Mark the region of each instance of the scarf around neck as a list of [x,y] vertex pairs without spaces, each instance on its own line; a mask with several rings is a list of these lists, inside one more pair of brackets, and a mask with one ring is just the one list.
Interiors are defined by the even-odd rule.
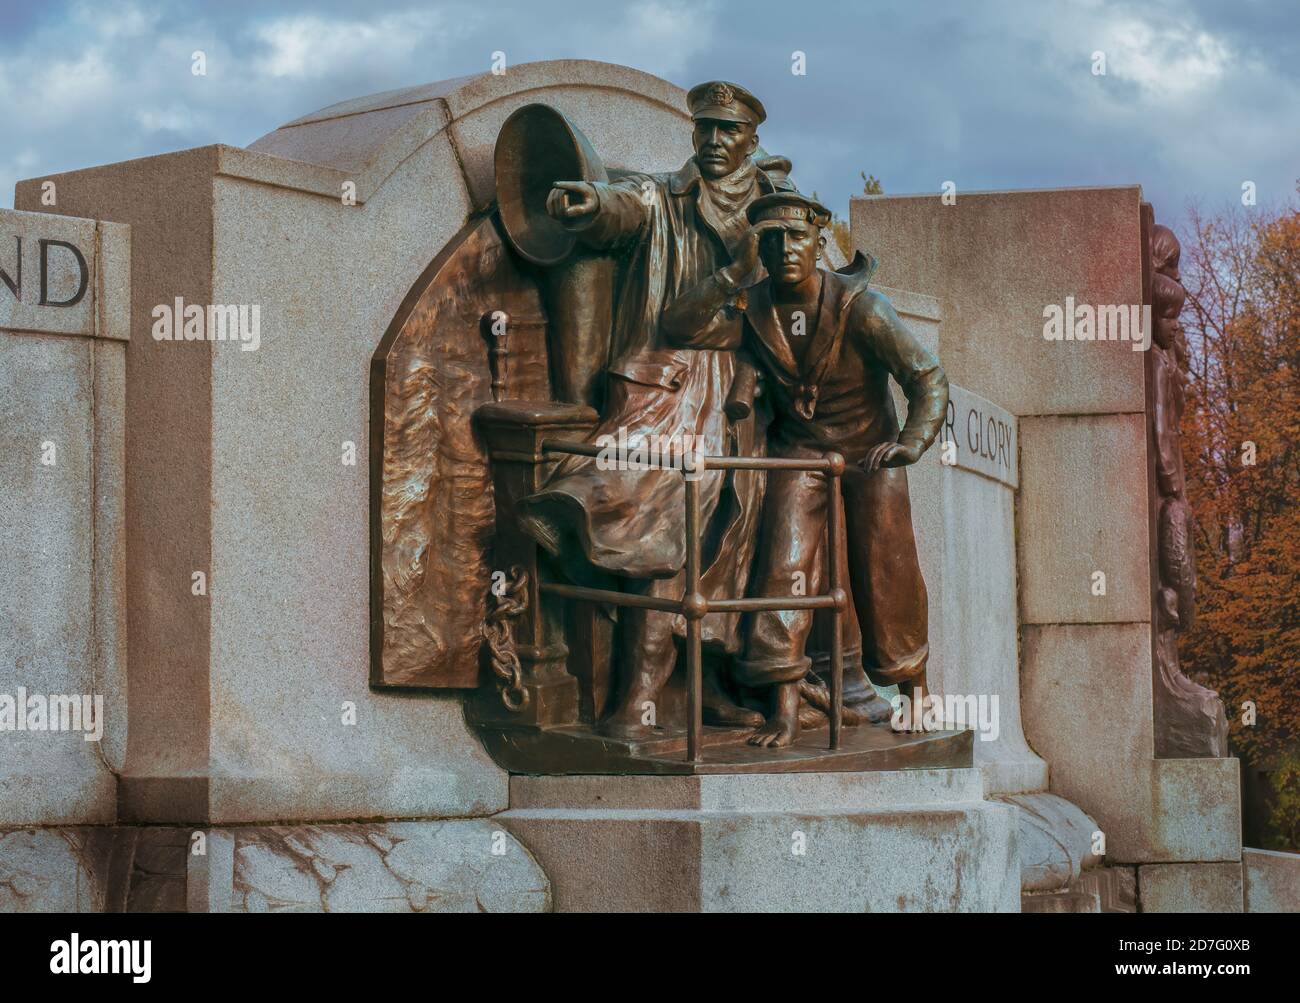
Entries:
[[734,173],[719,179],[711,179],[701,173],[698,203],[700,214],[722,239],[728,250],[733,253],[749,225],[744,211],[758,194],[758,168],[752,157],[746,157],[743,164]]

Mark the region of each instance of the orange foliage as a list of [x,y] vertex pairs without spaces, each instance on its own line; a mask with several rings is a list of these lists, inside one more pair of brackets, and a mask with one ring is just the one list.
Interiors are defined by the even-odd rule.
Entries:
[[[1225,703],[1235,746],[1245,758],[1263,767],[1300,743],[1300,212],[1290,209],[1275,214],[1237,209],[1206,219],[1192,212],[1190,239],[1183,241],[1182,278],[1189,299],[1182,315],[1189,345],[1189,376],[1182,434],[1189,500],[1196,519],[1197,623],[1179,644],[1184,673],[1218,690]],[[1255,724],[1242,721],[1247,703],[1255,706]]]

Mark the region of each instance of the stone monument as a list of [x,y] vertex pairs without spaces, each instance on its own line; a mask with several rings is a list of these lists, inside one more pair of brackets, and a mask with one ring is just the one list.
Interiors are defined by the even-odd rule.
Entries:
[[[0,910],[678,910],[1063,911],[1279,908],[1295,869],[1240,847],[1236,761],[1223,756],[1217,698],[1180,678],[1168,647],[1192,611],[1177,463],[1176,257],[1134,188],[862,198],[852,204],[853,260],[817,250],[821,208],[797,192],[798,165],[761,147],[761,100],[728,80],[689,91],[624,66],[555,60],[347,101],[292,121],[243,149],[219,145],[24,181],[0,221],[0,376],[7,416],[0,591],[18,629],[4,639],[0,695],[38,695],[82,730],[0,729]],[[1043,308],[1077,303],[1153,305],[1157,355],[1112,342],[1045,340]],[[914,554],[915,575],[875,573],[861,541],[886,539]],[[775,634],[788,633],[788,672],[763,678],[742,668]],[[825,519],[795,520],[782,484],[823,500]],[[645,467],[635,431],[673,443]],[[840,414],[862,419],[863,437],[816,425]],[[872,597],[909,598],[908,614],[883,618]],[[837,382],[836,352],[852,351],[861,375]]]

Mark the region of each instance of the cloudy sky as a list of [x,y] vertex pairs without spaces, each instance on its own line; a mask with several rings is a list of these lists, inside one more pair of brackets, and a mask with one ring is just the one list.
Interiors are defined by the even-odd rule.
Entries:
[[[1300,7],[1294,0],[1005,2],[674,0],[592,3],[587,0],[323,3],[167,0],[131,3],[0,0],[0,108],[4,109],[0,162],[0,205],[11,206],[16,179],[218,142],[243,146],[284,122],[342,99],[486,70],[497,49],[512,63],[570,56],[626,63],[685,86],[718,76],[745,84],[765,101],[770,117],[761,134],[766,149],[792,157],[799,183],[843,213],[864,169],[880,178],[887,193],[930,192],[952,179],[960,190],[1141,183],[1161,219],[1180,217],[1190,198],[1213,208],[1239,198],[1243,181],[1255,181],[1261,203],[1288,201],[1300,176]],[[206,53],[207,76],[190,73],[195,50]],[[791,73],[796,50],[806,55],[806,74]],[[1093,73],[1095,52],[1105,53],[1105,75]]]

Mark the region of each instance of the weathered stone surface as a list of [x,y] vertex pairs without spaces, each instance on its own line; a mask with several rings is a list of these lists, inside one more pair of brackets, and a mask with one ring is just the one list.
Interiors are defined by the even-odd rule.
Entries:
[[[468,211],[458,170],[445,142],[426,145],[368,206],[343,206],[335,189],[329,199],[219,176],[220,148],[210,148],[59,176],[60,205],[133,222],[138,229],[134,326],[148,333],[152,307],[175,301],[258,305],[263,343],[253,352],[233,343],[159,341],[146,334],[129,345],[132,382],[127,428],[132,731],[122,799],[123,819],[165,821],[487,814],[505,805],[505,780],[466,729],[457,699],[372,694],[367,686],[366,373],[369,355],[411,283]],[[301,270],[289,247],[311,247],[324,266]],[[19,184],[18,199],[38,206],[39,186]],[[192,594],[193,573],[206,575],[208,595]],[[344,441],[357,445],[356,466],[342,463]],[[346,703],[356,707],[356,726],[342,724]]]
[[879,283],[937,296],[945,321],[938,353],[951,380],[994,401],[1018,416],[1053,414],[1101,414],[1143,411],[1142,355],[1127,342],[1056,342],[1043,339],[1044,307],[1065,305],[1067,295],[1079,304],[1124,306],[1141,303],[1140,188],[1126,187],[1004,192],[958,192],[955,205],[943,205],[939,194],[853,198],[850,208],[853,245],[880,257]]
[[0,913],[73,912],[99,912],[104,910],[107,896],[107,857],[88,845],[86,830],[47,828],[30,830],[0,831]]
[[1085,868],[1096,866],[1101,860],[1101,856],[1093,852],[1094,836],[1098,831],[1097,824],[1076,806],[1057,795],[1041,792],[1025,794],[1004,795],[998,799],[1019,808],[1019,840],[1022,871],[1022,892],[1061,891],[1077,879]]
[[[433,255],[456,232],[467,211],[454,157],[444,135],[426,144],[363,206],[348,207],[308,195],[220,178],[215,183],[213,300],[261,304],[262,344],[256,352],[216,351],[213,355],[213,511],[211,615],[212,639],[210,817],[213,821],[485,814],[505,806],[505,780],[464,724],[457,694],[380,693],[369,688],[368,388],[364,376],[374,349],[403,297]],[[285,282],[286,246],[315,247],[321,266]],[[357,708],[356,725],[343,724],[342,711],[348,702]],[[346,442],[355,445],[355,465],[342,462]],[[409,213],[417,201],[428,211]]]
[[487,820],[257,827],[192,831],[183,827],[117,826],[0,831],[0,912],[233,912],[254,911],[475,912],[544,911],[550,908],[549,883],[534,859],[507,831]]
[[95,329],[98,337],[118,341],[130,340],[131,314],[131,240],[130,227],[120,223],[97,221],[98,239],[96,274],[96,318]]
[[[1021,418],[1022,464],[1018,546],[1023,624],[1131,622],[1151,620],[1150,548],[1148,527],[1145,423],[1141,415],[1113,415]],[[1105,595],[1094,594],[1094,573],[1105,574]],[[1146,676],[1150,677],[1150,656],[1148,652]]]
[[1061,914],[1084,913],[1097,913],[1102,912],[1097,892],[1093,890],[1081,891],[1037,892],[1023,894],[1021,900],[1021,913],[1057,913]]
[[[550,909],[549,881],[529,852],[507,832],[489,820],[452,820],[447,821],[221,829],[209,833],[209,847],[216,849],[206,865],[191,869],[191,881],[205,881],[210,911],[253,912],[538,912]],[[191,907],[204,904],[192,894]]]
[[[342,180],[355,183],[357,202],[365,203],[420,146],[436,137],[453,143],[476,209],[485,206],[494,196],[492,151],[501,122],[521,105],[538,101],[559,107],[590,138],[600,137],[598,148],[608,167],[658,171],[677,169],[692,153],[684,91],[662,79],[625,67],[583,60],[559,60],[510,66],[504,74],[483,73],[344,101],[296,119],[252,143],[248,152],[228,150],[223,170],[231,174],[337,196]],[[285,169],[296,162],[313,165],[317,171],[291,174]]]
[[68,826],[0,832],[0,912],[185,912],[186,859],[191,833],[184,829],[101,826]]
[[1148,859],[1177,859],[1199,861],[1239,860],[1241,855],[1240,762],[1234,758],[1209,758],[1205,759],[1152,760],[1148,784],[1151,800],[1149,811],[1152,848],[1161,850],[1161,856]]
[[[209,750],[206,696],[210,647],[208,601],[190,592],[193,572],[210,573],[212,483],[210,467],[211,419],[210,342],[155,341],[150,335],[153,308],[181,296],[186,303],[211,303],[213,148],[205,148],[55,176],[61,212],[112,218],[132,226],[131,327],[138,333],[126,346],[126,369],[131,373],[125,420],[126,597],[129,640],[130,733],[121,792],[125,818],[201,819],[206,812],[205,780]],[[18,183],[14,201],[22,208],[40,210],[40,178]]]
[[1176,863],[1145,865],[1138,867],[1138,892],[1140,911],[1153,913],[1241,913],[1244,907],[1242,865],[1240,861],[1217,863]]
[[1253,849],[1247,848],[1242,851],[1245,912],[1300,913],[1300,854]]
[[928,350],[936,354],[939,350],[940,330],[942,312],[937,298],[911,289],[885,285],[872,281],[872,288],[887,297],[899,316],[907,320],[909,328]]
[[1023,686],[1025,731],[1031,746],[1051,764],[1051,789],[1094,818],[1105,835],[1107,860],[1125,863],[1240,860],[1239,763],[1234,759],[1155,760],[1152,733],[1150,665],[1150,628],[1148,624],[1026,625],[1023,629]]
[[1020,903],[1015,811],[1004,805],[967,798],[980,783],[977,770],[866,774],[699,777],[684,785],[677,777],[531,778],[514,786],[520,802],[498,818],[533,852],[553,882],[557,911],[1017,911]]
[[[97,339],[91,343],[94,371],[93,382],[92,505],[93,540],[91,582],[93,608],[90,621],[93,675],[96,691],[104,693],[106,712],[111,712],[112,726],[107,723],[97,751],[108,769],[119,775],[125,762],[129,728],[127,717],[128,699],[126,561],[126,472],[125,467],[126,365],[127,345],[119,340]],[[129,261],[119,262],[119,279],[129,274]]]
[[1135,913],[1137,909],[1137,868],[1129,866],[1105,866],[1093,868],[1082,873],[1071,886],[1075,891],[1097,894],[1100,912],[1121,913]]
[[[286,125],[250,144],[250,151],[335,169],[353,179],[371,181],[359,202],[364,202],[391,173],[403,155],[409,155],[423,144],[444,131],[449,119],[445,103],[439,97],[417,102],[408,100],[412,92],[426,89],[415,88],[391,93],[395,105],[381,106],[376,102],[368,109],[334,115],[329,108]],[[378,169],[379,176],[370,176]]]
[[[111,767],[92,735],[113,733],[116,750],[125,734],[125,706],[117,670],[120,638],[112,634],[121,568],[113,563],[112,536],[121,532],[120,498],[112,478],[97,486],[94,475],[112,460],[95,452],[121,426],[122,414],[106,389],[103,413],[95,414],[98,344],[92,339],[0,332],[0,601],[7,625],[0,632],[0,702],[9,710],[0,709],[0,825],[49,824],[110,821],[114,815],[116,786]],[[76,702],[76,717],[48,713],[51,697]],[[97,730],[83,713],[94,712],[96,695],[103,713]],[[110,618],[99,632],[96,617]],[[120,347],[105,343],[107,357]],[[95,537],[101,519],[104,541]],[[106,376],[114,368],[105,357]]]
[[980,772],[970,769],[924,769],[899,771],[787,774],[709,774],[694,776],[512,776],[510,780],[511,809],[637,809],[649,806],[657,810],[695,809],[712,812],[775,811],[812,811],[831,804],[838,810],[887,807],[979,800],[984,796]]
[[195,849],[194,834],[183,828],[117,828],[113,830],[115,844],[109,882],[110,894],[108,906],[113,911],[144,913],[186,911],[187,863]]
[[[38,873],[52,892],[16,911],[130,912],[185,912],[186,862],[191,833],[183,828],[154,828],[102,826],[50,828],[10,834],[11,840],[29,838],[25,854],[19,856],[29,873]],[[5,845],[0,840],[0,871],[4,870]],[[0,912],[12,911],[0,902]],[[63,893],[71,888],[71,898]]]
[[[1027,746],[1022,729],[1018,663],[1014,491],[1004,481],[942,462],[941,444],[936,443],[908,473],[914,530],[929,599],[930,657],[928,671],[936,692],[983,699],[990,716],[996,699],[996,735],[974,740],[974,756],[991,794],[1043,789],[1047,784],[1047,764]],[[957,396],[968,402],[980,399],[956,388]],[[918,324],[910,314],[902,314],[915,329]]]
[[[0,637],[0,826],[108,821],[114,817],[116,786],[113,771],[120,767],[125,743],[123,481],[121,444],[125,421],[124,313],[129,304],[129,227],[86,219],[0,209],[0,272],[0,374],[0,607],[6,611]],[[76,250],[51,242],[43,256],[40,241],[64,241]],[[76,305],[55,305],[80,295]],[[103,713],[94,718],[97,696]]]

